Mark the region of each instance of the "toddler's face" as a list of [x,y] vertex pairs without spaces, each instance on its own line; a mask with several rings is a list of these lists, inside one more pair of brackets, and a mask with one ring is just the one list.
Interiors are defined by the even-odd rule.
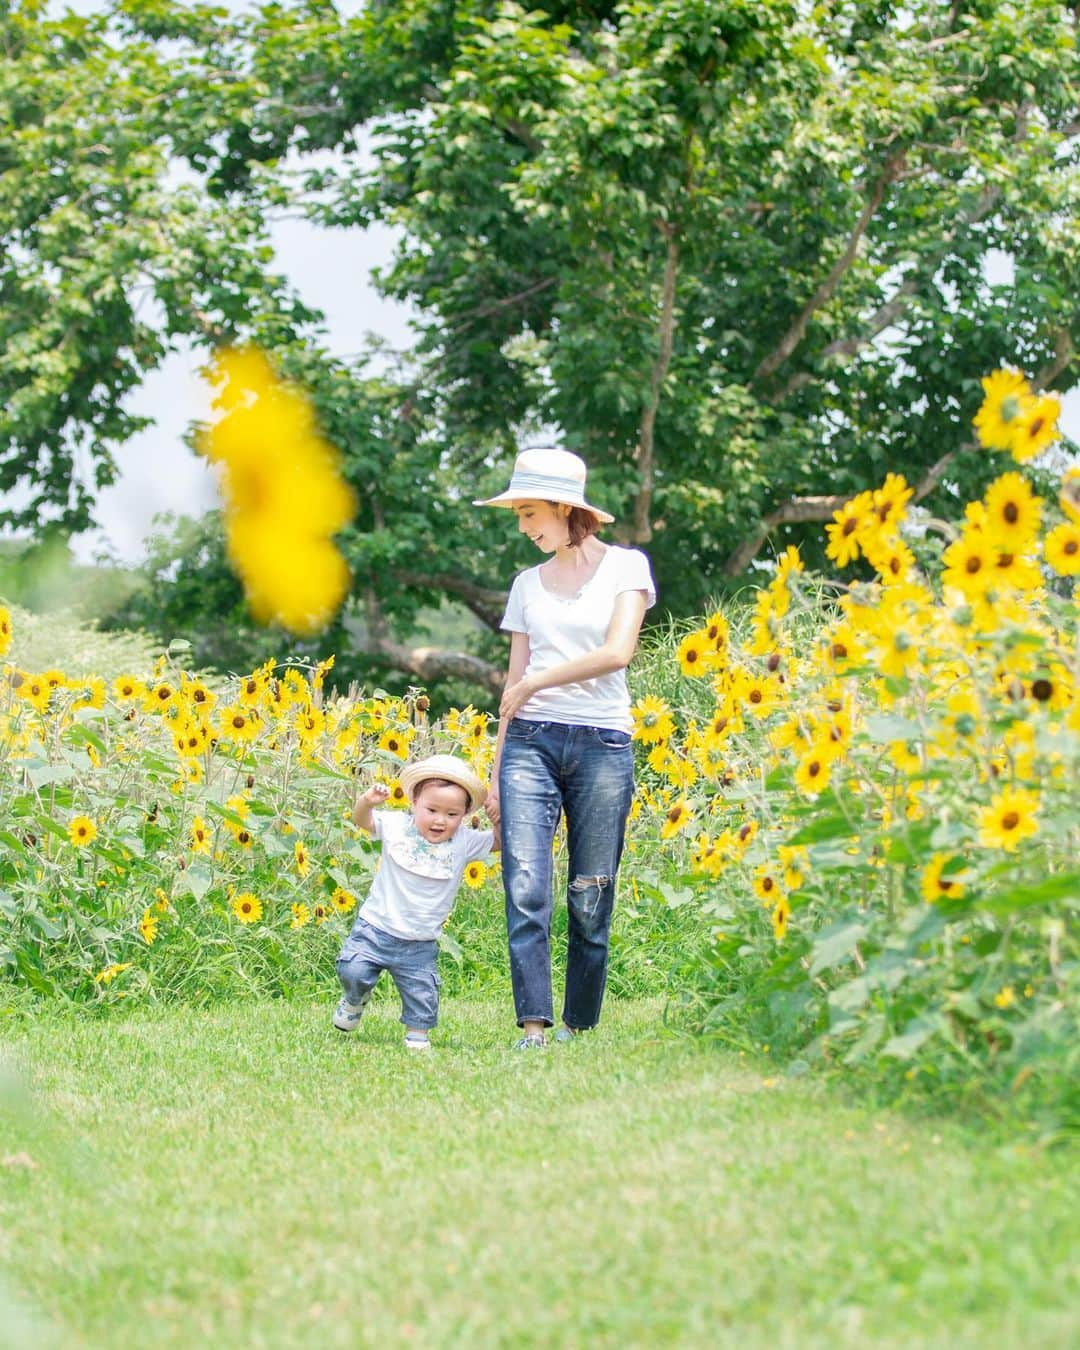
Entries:
[[421,836],[429,842],[436,843],[452,838],[463,822],[469,805],[468,796],[464,789],[456,785],[440,786],[430,783],[423,783],[412,804],[412,817]]

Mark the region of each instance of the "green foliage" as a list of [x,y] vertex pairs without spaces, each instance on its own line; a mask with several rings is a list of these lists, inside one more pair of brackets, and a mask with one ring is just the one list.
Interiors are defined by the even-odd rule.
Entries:
[[[621,537],[649,543],[664,603],[676,615],[699,611],[769,522],[779,546],[898,464],[915,480],[967,431],[983,372],[1007,360],[1061,391],[1077,380],[1076,103],[1074,36],[1067,9],[1052,0],[1000,6],[752,3],[708,0],[586,5],[386,0],[347,20],[323,0],[275,5],[237,15],[166,0],[115,0],[97,17],[44,18],[39,4],[6,5],[0,103],[13,130],[0,151],[0,487],[24,489],[5,519],[86,525],[94,492],[112,479],[111,448],[136,429],[125,396],[176,342],[257,341],[314,395],[328,436],[346,452],[365,507],[347,543],[370,629],[386,628],[382,667],[420,608],[459,598],[492,630],[500,591],[523,557],[501,523],[467,504],[503,478],[519,438],[556,432],[590,461],[597,500],[619,516]],[[402,232],[398,255],[380,285],[419,313],[412,365],[383,380],[319,351],[317,322],[274,271],[267,230],[276,211],[351,230],[382,220]],[[985,465],[972,458],[927,484],[939,497],[971,495],[985,484]],[[1011,261],[1009,280],[989,281],[1000,258]]]

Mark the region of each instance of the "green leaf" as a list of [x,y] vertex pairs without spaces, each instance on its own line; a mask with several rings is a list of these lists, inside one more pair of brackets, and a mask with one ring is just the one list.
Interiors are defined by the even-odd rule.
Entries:
[[812,977],[825,970],[829,970],[852,955],[858,942],[866,935],[866,925],[859,920],[832,925],[818,933],[811,950],[811,963],[809,973]]
[[831,814],[812,821],[794,833],[787,841],[789,845],[809,844],[849,837],[856,831],[848,817],[841,814]]
[[1011,886],[995,892],[976,903],[978,909],[1000,914],[1007,914],[1014,910],[1061,900],[1072,900],[1080,902],[1080,870],[1053,875],[1040,882]]
[[917,723],[893,714],[870,714],[862,724],[862,728],[869,740],[875,743],[890,743],[894,741],[909,741],[921,739],[922,732]]
[[196,859],[191,862],[182,875],[182,884],[196,900],[201,900],[210,888],[213,881],[213,871],[210,865],[202,859]]
[[882,1048],[880,1052],[882,1056],[908,1061],[924,1043],[941,1028],[941,1020],[936,1016],[914,1018],[903,1033],[893,1036]]
[[440,949],[444,950],[453,958],[456,963],[461,964],[463,960],[463,951],[457,939],[451,934],[444,930],[439,934],[437,939]]

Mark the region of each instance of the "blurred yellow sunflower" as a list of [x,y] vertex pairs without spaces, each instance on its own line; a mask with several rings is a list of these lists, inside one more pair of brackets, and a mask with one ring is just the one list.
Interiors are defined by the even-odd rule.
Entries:
[[1001,848],[1010,853],[1024,839],[1037,833],[1039,798],[1023,788],[1007,788],[994,796],[988,806],[978,812],[979,843],[988,848]]
[[988,449],[1004,451],[1011,450],[1019,418],[1025,401],[1030,395],[1030,388],[1026,379],[1014,370],[1003,368],[980,380],[985,397],[973,421],[980,443]]

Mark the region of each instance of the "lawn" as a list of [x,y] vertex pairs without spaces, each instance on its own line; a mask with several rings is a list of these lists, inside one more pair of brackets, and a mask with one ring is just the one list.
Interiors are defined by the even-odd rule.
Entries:
[[1043,1152],[954,1121],[921,1121],[847,1101],[821,1080],[790,1078],[664,1031],[659,1003],[612,1002],[598,1033],[536,1054],[514,1056],[502,1005],[448,1000],[429,1057],[406,1056],[392,1003],[377,1004],[351,1040],[328,1028],[328,1006],[282,1001],[197,1012],[177,1007],[100,1020],[48,1018],[7,1031],[7,1087],[0,1087],[0,1309],[10,1345],[39,1347],[460,1345],[1025,1346],[1076,1345],[1080,1330],[1077,1266],[1080,1189],[1068,1150]]

